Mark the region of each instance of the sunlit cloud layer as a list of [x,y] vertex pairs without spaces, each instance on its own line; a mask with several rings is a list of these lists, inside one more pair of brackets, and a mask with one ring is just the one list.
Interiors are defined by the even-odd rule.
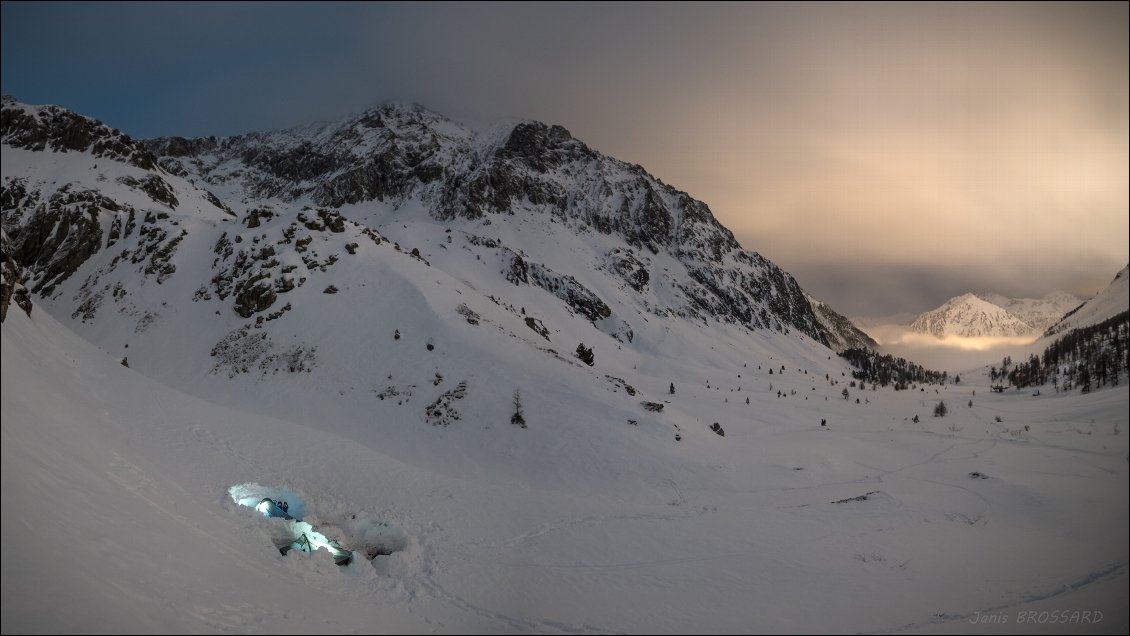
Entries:
[[1044,346],[1037,345],[1038,336],[1016,337],[965,337],[951,336],[944,338],[914,332],[904,325],[879,325],[865,329],[881,346],[884,353],[906,358],[929,368],[959,373],[976,369],[980,367],[999,363],[1006,356],[1016,359],[1026,359],[1031,352],[1042,356]]
[[884,325],[869,328],[868,333],[882,346],[901,346],[914,348],[935,347],[967,351],[986,351],[1008,347],[1019,347],[1030,344],[1038,339],[1038,335],[1018,337],[994,336],[949,336],[940,338],[932,335],[915,332],[907,327],[898,325]]

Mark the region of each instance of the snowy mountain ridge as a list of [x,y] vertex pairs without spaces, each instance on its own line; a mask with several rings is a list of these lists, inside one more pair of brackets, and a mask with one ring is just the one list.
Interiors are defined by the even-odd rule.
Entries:
[[995,293],[986,292],[977,294],[978,297],[1006,310],[1030,326],[1033,333],[1041,333],[1053,324],[1062,319],[1065,314],[1080,305],[1083,301],[1074,295],[1061,291],[1053,291],[1040,298],[1014,298]]
[[1099,323],[1130,310],[1130,264],[1118,272],[1105,289],[1070,311],[1058,321],[1046,329],[1043,335],[1046,339],[1078,328]]
[[[509,221],[563,224],[575,234],[606,237],[607,248],[596,251],[588,240],[588,266],[613,280],[649,314],[736,323],[752,329],[798,330],[821,342],[866,338],[845,319],[836,324],[854,333],[839,336],[828,331],[793,278],[756,253],[742,250],[730,232],[718,224],[705,205],[658,181],[639,168],[597,154],[560,127],[522,121],[476,134],[418,106],[392,102],[342,122],[229,138],[166,138],[145,142],[145,148],[132,151],[146,160],[130,164],[145,169],[147,174],[118,176],[115,182],[146,193],[153,202],[169,209],[146,221],[161,233],[170,231],[164,219],[180,202],[175,192],[185,186],[213,210],[243,218],[244,225],[257,226],[262,218],[303,215],[349,219],[377,231],[391,215],[403,211],[418,225],[427,216],[451,229],[488,226],[505,214]],[[5,172],[5,221],[19,261],[31,264],[36,293],[51,293],[54,283],[86,261],[102,241],[107,246],[137,221],[138,211],[117,205],[120,195],[105,196],[103,187],[76,182],[56,184],[50,193],[29,188],[20,170]],[[463,233],[489,247],[509,281],[548,289],[594,321],[610,318],[603,330],[620,340],[629,339],[630,328],[583,282],[592,271],[558,273],[578,266],[572,257],[559,263],[537,262],[539,255],[513,240]],[[116,139],[106,126],[56,107],[30,107],[5,97],[4,140],[13,148],[43,151],[42,138],[69,138],[53,131],[57,126],[91,129]],[[243,294],[238,314],[259,313],[274,305],[268,285],[281,289],[293,284],[283,275],[268,281],[260,278],[247,290],[236,280],[232,289],[216,289],[221,296]],[[39,240],[40,233],[50,234],[60,214],[68,241]],[[163,249],[170,256],[176,247],[150,236],[148,252]],[[44,198],[54,207],[44,218],[35,211]],[[95,151],[99,141],[85,144],[92,156],[106,156]],[[655,258],[675,266],[659,273]],[[79,210],[102,209],[102,215],[88,216]],[[169,185],[172,178],[184,179],[181,186]]]
[[968,293],[952,298],[936,309],[920,314],[911,323],[911,329],[916,332],[942,338],[949,336],[970,337],[992,336],[997,337],[1016,337],[1039,334],[1073,308],[1078,306],[1080,301],[1072,295],[1064,292],[1052,292],[1042,298],[1012,298],[994,293]]
[[[572,137],[565,128],[529,121],[501,124],[477,134],[419,106],[391,102],[350,119],[320,127],[213,140],[158,139],[147,143],[168,170],[200,179],[216,187],[235,183],[231,193],[241,200],[277,199],[283,205],[303,201],[337,210],[353,219],[352,209],[376,202],[396,210],[416,206],[438,221],[496,221],[499,215],[522,215],[565,225],[575,232],[619,238],[624,244],[592,257],[631,288],[625,292],[640,295],[654,313],[723,320],[756,328],[797,329],[822,342],[829,338],[793,278],[756,253],[742,250],[730,231],[719,224],[704,204],[659,181],[638,167],[601,155]],[[648,262],[650,256],[672,256],[690,280],[672,280],[661,305],[648,288],[665,283]],[[496,240],[519,280],[524,262],[539,255]]]
[[911,329],[916,332],[942,338],[949,336],[971,337],[986,336],[1023,336],[1031,333],[1032,327],[1005,309],[983,299],[972,293],[967,293],[951,299],[938,308],[922,314],[911,323]]
[[[844,363],[825,348],[834,329],[847,331],[834,342],[849,343],[854,328],[824,308],[820,321],[795,279],[755,253],[742,250],[704,205],[648,176],[642,169],[599,156],[561,129],[525,122],[475,135],[417,107],[390,104],[348,121],[230,139],[154,140],[122,156],[153,156],[152,166],[93,153],[99,135],[117,139],[113,129],[54,107],[33,107],[5,99],[2,201],[6,248],[37,305],[142,374],[208,401],[277,417],[310,420],[326,430],[458,471],[470,465],[499,469],[483,456],[460,457],[457,449],[422,441],[399,426],[459,427],[473,413],[477,422],[509,421],[512,396],[520,391],[530,408],[557,409],[545,390],[584,397],[561,419],[585,423],[554,430],[564,448],[578,444],[577,432],[613,416],[668,436],[697,424],[697,416],[671,405],[655,416],[668,384],[701,379],[694,366],[723,354],[736,369],[764,365],[771,358],[818,377],[844,373]],[[96,131],[85,149],[56,150],[27,141],[60,136],[49,128],[58,120]],[[570,472],[566,455],[530,456],[545,481]],[[596,354],[591,366],[577,356],[582,344]]]

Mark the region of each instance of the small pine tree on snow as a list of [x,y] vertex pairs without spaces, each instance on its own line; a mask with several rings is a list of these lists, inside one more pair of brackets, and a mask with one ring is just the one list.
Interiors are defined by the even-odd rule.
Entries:
[[669,388],[669,394],[674,395],[675,393],[675,389],[673,383],[674,382],[671,382]]
[[849,392],[847,388],[844,388],[841,393],[841,394],[845,400],[845,401],[849,399]]
[[527,428],[527,426],[522,413],[522,407],[519,390],[515,390],[513,398],[514,412],[511,418],[511,423],[522,427],[523,428]]
[[594,355],[592,349],[585,347],[584,343],[579,343],[576,352],[576,356],[588,365],[593,367],[594,363]]
[[935,406],[934,411],[934,417],[945,417],[948,411],[944,401],[939,401],[939,403]]

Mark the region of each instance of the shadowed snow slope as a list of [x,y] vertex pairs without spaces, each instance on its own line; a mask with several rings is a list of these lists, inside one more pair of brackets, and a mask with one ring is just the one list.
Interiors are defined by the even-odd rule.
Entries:
[[[697,367],[713,387],[680,385],[672,401],[701,416],[702,427],[683,427],[684,441],[608,418],[587,431],[528,412],[530,430],[499,424],[509,438],[481,435],[485,422],[476,416],[464,426],[481,433],[453,435],[459,428],[425,426],[419,443],[451,448],[484,443],[497,450],[491,465],[472,468],[483,452],[466,451],[458,476],[432,458],[401,459],[304,425],[209,404],[157,384],[82,341],[42,312],[13,312],[3,326],[3,628],[5,632],[422,631],[563,632],[978,630],[977,613],[1008,614],[1016,631],[1093,631],[1096,625],[1016,625],[1016,611],[1074,609],[1103,612],[1102,632],[1124,630],[1127,619],[1127,392],[1125,386],[1088,395],[991,395],[981,386],[972,408],[964,405],[973,385],[933,393],[866,391],[867,405],[822,397],[840,388],[789,369],[772,377],[793,397],[774,398],[760,385],[752,408],[729,392],[738,371],[721,363]],[[272,484],[303,499],[309,521],[344,527],[354,514],[387,524],[403,535],[402,550],[339,569],[325,553],[278,555],[271,523],[232,501],[227,488],[250,482]],[[558,451],[570,435],[589,452],[568,451],[570,468],[550,466],[554,480],[542,479],[522,458]],[[937,399],[947,399],[952,413],[942,420],[926,416]],[[727,437],[717,437],[704,423],[724,421]],[[914,412],[924,416],[918,425],[903,419]]]

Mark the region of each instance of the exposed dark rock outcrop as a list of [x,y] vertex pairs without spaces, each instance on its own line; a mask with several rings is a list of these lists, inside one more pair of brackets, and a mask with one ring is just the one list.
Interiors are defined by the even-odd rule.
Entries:
[[0,139],[10,147],[36,151],[49,150],[59,152],[73,151],[89,152],[94,156],[116,159],[145,170],[152,170],[156,165],[156,158],[151,152],[130,137],[95,120],[57,106],[29,106],[18,102],[10,96],[4,96],[0,105]]
[[6,232],[0,232],[0,275],[0,322],[6,319],[7,311],[10,303],[14,302],[30,317],[32,305],[29,291],[24,285],[25,273],[11,256],[11,244]]
[[158,175],[154,174],[150,174],[140,180],[129,176],[119,178],[119,181],[132,188],[139,189],[145,193],[156,203],[163,204],[174,210],[179,203],[170,185]]
[[3,227],[11,242],[11,253],[15,262],[31,271],[34,277],[33,293],[50,294],[56,285],[71,276],[88,258],[102,247],[102,231],[98,217],[100,211],[116,212],[122,210],[119,205],[96,191],[88,190],[73,191],[66,185],[54,192],[46,202],[40,201],[38,192],[27,192],[21,179],[12,179],[5,182],[0,198],[3,202]]

